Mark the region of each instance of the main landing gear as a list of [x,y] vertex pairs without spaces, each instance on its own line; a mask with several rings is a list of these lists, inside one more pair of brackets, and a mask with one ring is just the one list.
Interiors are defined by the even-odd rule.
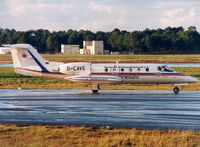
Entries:
[[[97,83],[93,84],[92,85],[92,90],[93,94],[97,94],[100,89],[99,84],[95,84]],[[176,85],[173,90],[174,94],[178,94],[180,90]]]
[[176,94],[178,94],[180,90],[177,86],[175,88],[174,86],[173,92]]
[[97,94],[100,89],[99,84],[92,84],[92,90],[93,94]]

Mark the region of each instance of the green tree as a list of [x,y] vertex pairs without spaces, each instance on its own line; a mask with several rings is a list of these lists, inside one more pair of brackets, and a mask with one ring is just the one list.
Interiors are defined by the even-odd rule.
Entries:
[[58,52],[58,43],[56,39],[54,38],[57,38],[53,35],[50,35],[47,39],[46,43],[47,45],[47,51],[52,54],[56,52]]

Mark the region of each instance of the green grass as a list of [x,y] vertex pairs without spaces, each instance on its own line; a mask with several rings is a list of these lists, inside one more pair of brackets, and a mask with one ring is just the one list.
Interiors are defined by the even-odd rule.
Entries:
[[117,62],[115,61],[124,62],[162,62],[166,63],[171,62],[200,62],[200,55],[73,55],[55,54],[56,55],[48,54],[43,54],[43,57],[49,60],[57,61],[70,62],[76,61],[91,62]]
[[0,146],[3,147],[42,147],[47,146],[56,147],[60,146],[73,147],[127,147],[135,146],[138,147],[160,147],[164,146],[169,147],[195,147],[200,146],[200,132],[196,132],[191,130],[182,131],[176,130],[147,130],[110,128],[100,127],[101,128],[79,126],[81,127],[68,126],[64,126],[58,125],[59,126],[43,125],[0,125]]
[[18,88],[19,86],[26,89],[36,89],[34,88],[41,89],[55,89],[56,86],[56,89],[61,89],[65,88],[70,89],[76,88],[73,86],[79,86],[84,89],[85,85],[87,88],[87,84],[81,84],[75,83],[65,80],[48,78],[44,77],[35,77],[25,76],[18,74],[15,73],[12,67],[0,67],[0,88]]
[[10,56],[9,54],[3,55],[1,54],[0,57],[0,62],[12,62],[11,54]]
[[[48,60],[53,61],[72,62],[117,62],[115,61],[124,62],[155,62],[170,63],[174,62],[179,63],[179,62],[200,63],[200,55],[197,54],[193,55],[74,55],[56,54],[42,54],[43,57]],[[0,55],[0,62],[12,62],[11,55]]]

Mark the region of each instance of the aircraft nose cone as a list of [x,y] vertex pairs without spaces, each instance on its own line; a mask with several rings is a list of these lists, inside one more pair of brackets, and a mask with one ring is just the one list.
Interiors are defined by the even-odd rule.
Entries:
[[195,83],[199,82],[198,79],[197,79],[193,77],[189,76],[187,80],[188,80],[188,83]]

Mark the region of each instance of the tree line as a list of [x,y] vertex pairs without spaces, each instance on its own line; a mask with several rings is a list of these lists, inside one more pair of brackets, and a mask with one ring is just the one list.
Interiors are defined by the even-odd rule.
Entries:
[[104,41],[104,49],[109,50],[113,52],[130,53],[139,54],[196,54],[200,53],[200,35],[195,26],[191,26],[186,29],[182,27],[168,27],[164,29],[160,29],[154,30],[146,29],[142,31],[137,31],[129,32],[124,30],[114,29],[113,31],[109,32],[98,31],[95,33],[88,30],[82,30],[78,31],[74,30],[51,32],[47,30],[41,29],[37,30],[21,31],[17,31],[14,29],[4,29],[0,28],[0,44],[9,44],[24,43],[28,43],[37,48],[40,53],[55,53],[60,52],[61,44],[78,44],[81,48],[83,45],[83,41],[101,40]]

